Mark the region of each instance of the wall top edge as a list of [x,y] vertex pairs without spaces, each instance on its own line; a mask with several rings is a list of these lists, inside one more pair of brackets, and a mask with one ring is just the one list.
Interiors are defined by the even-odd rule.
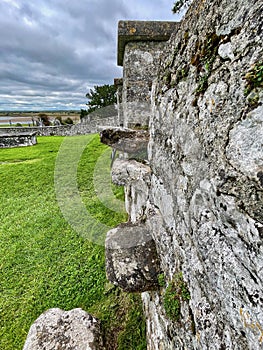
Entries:
[[135,41],[167,41],[170,37],[173,32],[177,29],[179,22],[165,21],[125,21],[121,20],[118,24],[118,53],[117,64],[122,67],[125,46],[128,42]]

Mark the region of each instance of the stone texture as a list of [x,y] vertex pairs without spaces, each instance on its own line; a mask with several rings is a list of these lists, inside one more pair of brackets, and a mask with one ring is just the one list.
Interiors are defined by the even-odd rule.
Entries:
[[150,183],[151,183],[151,170],[149,166],[133,160],[120,159],[116,159],[113,164],[112,171],[112,182],[118,185],[125,186],[125,204],[127,213],[129,213],[129,219],[133,224],[143,219],[145,215],[146,204],[148,199]]
[[[196,0],[191,7],[161,54],[158,75],[151,90],[151,105],[149,117],[150,136],[148,150],[150,171],[145,180],[146,193],[143,214],[145,225],[153,237],[166,283],[162,290],[148,291],[142,294],[147,323],[148,350],[177,349],[220,350],[224,349],[259,350],[263,344],[263,250],[262,246],[263,232],[263,191],[262,102],[262,86],[254,89],[246,97],[245,92],[248,82],[245,74],[252,69],[254,63],[262,61],[263,53],[263,5],[261,0],[226,0],[209,2]],[[178,271],[182,271],[191,296],[190,301],[180,304],[180,319],[177,323],[168,318],[164,306],[164,296],[167,285]],[[131,175],[131,181],[125,184],[128,200],[134,204],[127,207],[131,216],[131,207],[136,213],[136,194],[139,190],[139,186]],[[124,70],[123,87],[128,76],[125,72],[132,64],[131,59]],[[123,94],[123,104],[130,102],[128,95]],[[121,173],[125,173],[125,165],[121,164]],[[138,99],[140,99],[139,85],[137,85]],[[144,181],[141,173],[138,181]],[[135,222],[140,219],[134,215]],[[141,201],[137,209],[141,209]],[[127,122],[132,115],[128,115]]]
[[107,127],[115,127],[119,126],[118,113],[117,109],[113,106],[107,106],[109,107],[102,108],[98,111],[94,112],[82,119],[82,121],[76,124],[72,125],[47,126],[39,127],[12,127],[0,128],[0,136],[4,134],[11,134],[24,133],[26,134],[35,133],[40,136],[66,136],[83,135],[91,133],[99,133],[101,129],[105,129]]
[[[123,56],[123,85],[119,100],[124,126],[149,123],[150,134],[124,129],[112,129],[101,132],[102,141],[120,151],[132,153],[148,146],[148,162],[142,164],[129,160],[122,160],[115,163],[112,174],[115,182],[125,186],[126,206],[131,221],[108,232],[106,243],[106,264],[108,279],[127,291],[142,292],[147,328],[148,350],[225,350],[261,350],[263,345],[263,228],[262,111],[263,96],[262,85],[245,94],[248,83],[247,74],[256,62],[262,62],[263,52],[263,5],[261,0],[229,0],[213,1],[195,0],[184,18],[167,43],[148,40],[134,40],[137,30],[135,26],[126,26],[130,31],[131,38],[126,42]],[[180,301],[178,322],[168,318],[165,306],[165,294],[174,276],[181,271],[190,293],[190,301]],[[157,275],[163,272],[164,282],[162,288],[158,288]]]
[[117,101],[117,110],[118,114],[117,119],[117,126],[123,127],[124,123],[124,118],[122,105],[122,101],[123,83],[123,78],[115,78],[114,81],[114,85],[115,85],[117,89],[116,93]]
[[175,30],[179,23],[173,22],[147,21],[119,21],[118,28],[118,65],[123,65],[123,59],[125,46],[128,42],[135,41],[167,41]]
[[6,134],[15,134],[19,132],[26,133],[31,133],[35,132],[37,135],[42,136],[55,136],[53,135],[60,136],[70,136],[70,134],[75,126],[69,125],[63,125],[58,126],[53,126],[33,127],[4,127],[6,128],[1,127],[0,130],[0,137],[3,133]]
[[106,242],[106,270],[108,279],[114,284],[120,287],[125,291],[132,292],[141,292],[158,288],[158,275],[160,272],[159,261],[157,256],[155,244],[145,225],[141,224],[137,224],[125,223],[127,224],[122,224],[107,233]]
[[147,177],[149,181],[150,179],[150,175],[151,171],[150,167],[134,160],[118,159],[116,159],[113,165],[112,170],[112,182],[120,186],[128,185],[131,182],[135,184],[141,179],[145,182],[147,182]]
[[150,100],[151,94],[152,82],[157,74],[160,55],[164,51],[165,43],[178,26],[178,23],[174,22],[144,21],[120,21],[118,29],[118,64],[123,66],[123,85],[118,87],[119,102],[120,101],[118,109],[120,125],[125,127],[144,126],[148,126],[151,110]]
[[103,350],[101,333],[99,321],[81,309],[74,309],[70,311],[65,311],[55,308],[47,311],[40,316],[32,325],[28,334],[23,350],[63,350],[61,349],[70,350]]
[[123,124],[125,127],[144,126],[148,126],[151,112],[151,107],[150,103],[152,82],[156,76],[159,58],[164,49],[164,42],[144,41],[139,42],[129,42],[126,44],[123,62],[123,73],[124,77],[122,91],[122,102]]
[[101,131],[100,136],[101,142],[117,150],[122,152],[136,155],[137,154],[144,153],[146,159],[147,147],[149,139],[149,135],[148,131],[140,130],[135,130],[124,128],[109,128]]
[[0,148],[11,148],[16,147],[31,146],[36,144],[37,143],[36,132],[25,131],[21,131],[16,129],[15,132],[9,133],[0,133]]

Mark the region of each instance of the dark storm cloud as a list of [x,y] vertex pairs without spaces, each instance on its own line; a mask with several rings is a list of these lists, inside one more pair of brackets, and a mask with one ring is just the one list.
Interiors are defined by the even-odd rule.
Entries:
[[41,109],[61,108],[78,109],[83,108],[86,102],[85,95],[87,91],[95,85],[112,84],[113,78],[122,75],[121,69],[116,66],[117,24],[119,19],[170,19],[176,20],[171,14],[172,1],[167,0],[159,1],[134,1],[130,3],[123,0],[40,0],[36,1],[26,0],[1,0],[0,9],[0,109]]

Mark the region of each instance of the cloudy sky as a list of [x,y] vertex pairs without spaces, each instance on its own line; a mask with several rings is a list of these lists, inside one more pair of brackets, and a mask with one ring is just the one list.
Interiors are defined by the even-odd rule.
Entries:
[[80,109],[85,107],[87,101],[85,94],[95,85],[112,84],[114,77],[122,77],[122,69],[116,64],[117,30],[118,21],[122,19],[139,20],[179,20],[172,12],[173,0],[61,0],[0,0],[0,111],[9,110],[27,110]]

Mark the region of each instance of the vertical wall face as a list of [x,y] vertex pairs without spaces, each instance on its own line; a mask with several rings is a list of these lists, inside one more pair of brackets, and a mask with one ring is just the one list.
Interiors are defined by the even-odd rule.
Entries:
[[36,132],[20,132],[17,130],[14,131],[17,133],[9,133],[3,134],[5,133],[0,133],[0,148],[11,148],[16,147],[31,146],[36,144],[37,143]]
[[123,118],[123,112],[122,101],[123,83],[123,79],[121,78],[117,78],[115,79],[114,80],[114,85],[115,85],[117,89],[116,93],[117,97],[117,115],[116,126],[123,126],[124,121]]
[[[150,120],[150,139],[148,148],[150,165],[144,206],[141,199],[136,212],[136,191],[140,191],[133,178],[129,186],[131,208],[138,214],[143,206],[143,216],[133,219],[143,223],[151,233],[156,245],[164,280],[159,290],[142,293],[147,323],[148,350],[190,349],[211,350],[233,349],[238,350],[260,350],[263,345],[263,244],[263,152],[262,148],[263,132],[263,48],[263,6],[261,0],[227,0],[209,2],[196,0],[177,31],[171,38],[161,56],[159,71],[154,87]],[[184,297],[182,287],[175,288],[173,297],[167,305],[167,293],[181,271],[190,294],[190,300]],[[137,62],[137,56],[132,61],[132,44],[125,52],[128,62],[124,76],[125,92],[123,102],[129,103],[128,88],[130,73],[128,67]],[[179,310],[175,320],[167,312],[174,300],[179,301]],[[131,116],[127,108],[126,124]],[[136,183],[144,180],[139,175]]]
[[128,127],[132,127],[136,125],[144,126],[149,124],[149,119],[151,111],[150,99],[151,95],[152,82],[157,74],[159,59],[161,53],[164,47],[164,43],[160,42],[155,42],[147,41],[145,42],[130,42],[126,44],[125,49],[123,63],[123,72],[124,76],[123,85],[123,106],[124,126]]
[[182,271],[191,295],[189,303],[182,301],[180,321],[171,323],[163,306],[163,294],[158,292],[143,294],[148,322],[149,349],[261,349],[263,345],[263,273],[263,252],[262,248],[263,230],[263,185],[262,181],[263,161],[263,83],[262,47],[263,37],[263,7],[261,1],[232,1],[224,0],[219,3],[196,1],[177,33],[171,40],[161,63],[161,72],[157,82],[153,113],[150,124],[150,163],[153,174],[148,205],[148,223],[157,246],[161,260],[161,265],[167,279],[172,279],[176,271]]
[[141,21],[120,21],[118,28],[118,65],[123,66],[123,78],[122,99],[122,104],[119,109],[123,118],[123,123],[125,127],[143,126],[148,126],[151,109],[150,102],[152,83],[157,74],[160,55],[163,51],[166,42],[177,27],[177,22]]

